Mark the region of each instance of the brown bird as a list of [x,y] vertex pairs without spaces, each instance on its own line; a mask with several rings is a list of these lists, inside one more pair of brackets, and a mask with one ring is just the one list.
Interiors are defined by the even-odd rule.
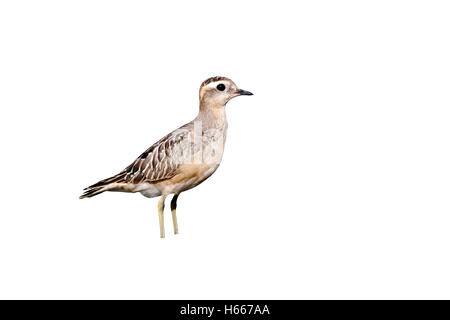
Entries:
[[222,159],[227,130],[227,122],[225,110],[225,106],[230,99],[242,95],[252,95],[252,93],[238,88],[233,81],[225,77],[212,77],[202,83],[199,92],[200,107],[198,115],[194,120],[184,125],[165,136],[145,151],[131,164],[115,176],[100,181],[86,188],[80,198],[92,197],[106,191],[138,192],[149,198],[161,196],[158,205],[158,209],[161,239],[165,237],[163,212],[166,198],[169,194],[174,194],[171,205],[174,233],[178,235],[178,227],[176,214],[177,200],[181,192],[188,190],[200,184],[213,174],[219,166]]

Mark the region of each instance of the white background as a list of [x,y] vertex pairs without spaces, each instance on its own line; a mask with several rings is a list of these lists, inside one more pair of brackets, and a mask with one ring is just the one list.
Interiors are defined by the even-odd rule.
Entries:
[[[2,1],[0,5],[0,114],[1,153],[0,248],[0,298],[187,298],[296,298],[450,298],[450,196],[450,58],[450,12],[448,2],[430,1],[224,1]],[[178,212],[181,235],[172,234],[170,212],[166,210],[166,240],[159,239],[157,199],[147,199],[138,194],[108,193],[86,200],[78,200],[83,187],[119,172],[160,137],[194,118],[197,112],[199,84],[214,75],[228,76],[255,96],[235,98],[227,106],[229,132],[222,166],[206,183],[180,196]]]

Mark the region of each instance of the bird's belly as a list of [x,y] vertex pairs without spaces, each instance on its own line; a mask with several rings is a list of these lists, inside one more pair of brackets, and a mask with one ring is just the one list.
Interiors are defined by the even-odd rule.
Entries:
[[146,197],[151,198],[162,195],[175,194],[188,190],[200,184],[213,174],[220,164],[209,165],[211,164],[183,164],[180,169],[180,173],[169,179],[160,182],[149,184],[151,183],[144,183],[137,186],[135,191],[139,192]]
[[157,184],[158,188],[161,190],[162,194],[180,193],[180,192],[188,190],[200,184],[214,173],[217,168],[218,168],[219,164],[207,164],[202,163],[198,164],[183,164],[179,171],[180,173],[176,175],[172,178],[161,182]]

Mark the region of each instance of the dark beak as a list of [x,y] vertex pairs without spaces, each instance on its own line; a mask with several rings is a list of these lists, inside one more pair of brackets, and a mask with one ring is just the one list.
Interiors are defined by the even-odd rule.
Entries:
[[251,92],[240,89],[238,89],[237,92],[238,95],[253,95],[253,93],[251,93]]

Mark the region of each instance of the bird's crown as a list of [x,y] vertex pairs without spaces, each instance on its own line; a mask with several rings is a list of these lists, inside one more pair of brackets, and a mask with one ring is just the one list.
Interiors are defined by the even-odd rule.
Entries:
[[227,81],[232,81],[229,78],[221,76],[214,76],[216,77],[211,77],[207,79],[201,84],[200,89],[209,84],[214,82],[226,80]]

